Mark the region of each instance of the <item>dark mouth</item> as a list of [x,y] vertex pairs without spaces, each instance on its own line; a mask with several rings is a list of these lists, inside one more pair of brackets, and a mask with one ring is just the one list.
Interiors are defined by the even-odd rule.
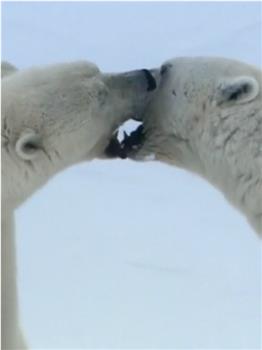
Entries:
[[[125,131],[124,135],[123,140],[120,141],[118,136],[119,128],[114,132],[109,142],[109,143],[104,152],[108,158],[119,158],[124,159],[129,157],[133,154],[136,153],[143,144],[145,139],[145,135],[144,128],[143,124],[140,124],[136,129],[129,134],[128,135]],[[147,91],[154,91],[157,87],[156,79],[154,77],[151,71],[146,69],[142,70],[145,75],[147,83]],[[137,119],[133,118],[133,120],[140,120],[140,118]]]
[[118,141],[118,129],[114,132],[112,137],[106,149],[105,150],[105,155],[110,158],[119,158],[124,159],[128,157],[133,153],[137,152],[144,142],[145,138],[145,136],[143,124],[140,124],[137,129],[133,131],[128,135],[127,133],[124,133],[124,137],[122,141]]
[[147,91],[151,91],[155,90],[157,86],[156,81],[152,74],[149,70],[145,69],[141,70],[144,72],[147,80],[148,85],[147,90]]

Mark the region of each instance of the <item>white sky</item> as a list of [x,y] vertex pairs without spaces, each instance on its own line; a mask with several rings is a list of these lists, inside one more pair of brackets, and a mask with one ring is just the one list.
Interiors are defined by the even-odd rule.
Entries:
[[261,60],[261,53],[259,43],[261,39],[261,33],[258,29],[261,18],[261,3],[242,2],[226,3],[204,2],[200,3],[178,2],[139,3],[121,2],[113,3],[91,2],[42,3],[44,2],[14,3],[2,3],[3,16],[2,21],[2,50],[3,58],[12,61],[20,67],[26,67],[36,64],[44,64],[70,60],[87,59],[96,62],[104,71],[126,70],[138,67],[148,67],[160,65],[164,61],[174,56],[195,55],[215,55],[236,58],[258,65]]

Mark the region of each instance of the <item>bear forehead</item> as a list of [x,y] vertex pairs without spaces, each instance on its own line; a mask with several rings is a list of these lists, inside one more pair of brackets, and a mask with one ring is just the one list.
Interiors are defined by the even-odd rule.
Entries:
[[225,76],[248,75],[254,76],[258,78],[261,84],[261,71],[259,75],[257,67],[236,60],[224,58],[216,57],[180,57],[172,59],[165,62],[162,67],[167,67],[173,74],[186,75],[189,73],[194,75],[201,74],[204,76],[209,76],[209,78],[216,77],[220,75]]
[[36,88],[44,88],[46,84],[46,86],[59,85],[61,86],[65,83],[71,82],[72,83],[80,82],[99,75],[100,72],[97,66],[91,63],[87,62],[77,62],[73,63],[68,63],[46,66],[48,67],[37,67],[23,70],[16,73],[16,74],[6,78],[3,82],[5,86],[5,90],[10,90],[14,93],[16,91],[20,89],[28,89],[25,91]]

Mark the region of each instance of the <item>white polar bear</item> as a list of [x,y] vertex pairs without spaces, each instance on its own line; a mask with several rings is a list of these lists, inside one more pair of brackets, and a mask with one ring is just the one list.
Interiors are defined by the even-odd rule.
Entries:
[[144,114],[144,131],[141,127],[122,143],[122,148],[128,146],[130,150],[133,141],[142,140],[142,144],[138,152],[131,151],[130,156],[136,159],[152,159],[152,154],[155,159],[184,168],[197,173],[205,178],[222,191],[228,200],[244,214],[257,232],[262,234],[262,86],[262,78],[261,71],[255,67],[233,60],[218,58],[177,58],[167,62],[161,67],[159,88]]
[[58,172],[75,163],[99,157],[104,157],[104,150],[113,131],[123,122],[131,117],[139,116],[156,86],[154,78],[148,70],[142,70],[119,74],[101,74],[98,68],[93,64],[86,62],[78,62],[51,66],[17,72],[14,66],[5,63],[2,68],[3,77],[2,84],[2,260],[2,349],[24,349],[26,346],[19,328],[17,305],[15,250],[13,223],[13,213],[15,209],[54,175]]

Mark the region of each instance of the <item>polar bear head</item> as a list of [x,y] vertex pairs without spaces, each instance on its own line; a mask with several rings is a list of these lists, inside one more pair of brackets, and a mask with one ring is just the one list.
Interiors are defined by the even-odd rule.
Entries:
[[[200,167],[203,142],[202,138],[208,136],[207,132],[218,132],[217,124],[229,119],[231,123],[234,123],[232,115],[239,114],[238,120],[249,110],[259,106],[261,91],[261,73],[255,68],[242,63],[225,59],[205,58],[178,58],[167,62],[160,68],[160,81],[158,90],[148,107],[143,118],[143,128],[139,129],[144,135],[139,152],[133,152],[133,158],[138,159],[153,155],[159,160],[196,170]],[[217,137],[223,136],[219,134],[211,138],[211,142],[217,141]]]
[[198,173],[223,191],[229,200],[249,216],[257,230],[262,230],[262,133],[261,90],[262,86],[261,71],[255,67],[233,60],[218,58],[176,58],[165,63],[160,70],[160,80],[158,90],[147,108],[143,119],[145,123],[122,142],[122,149],[126,148],[129,157],[139,160],[154,159],[166,162],[189,170]]
[[96,66],[87,62],[62,64],[17,72],[13,70],[12,74],[5,76],[2,81],[2,154],[3,198],[5,202],[15,207],[46,182],[53,175],[66,167],[78,162],[98,157],[102,157],[109,138],[115,128],[127,119],[141,114],[155,85],[155,80],[149,71],[141,70],[119,74],[101,74]]

